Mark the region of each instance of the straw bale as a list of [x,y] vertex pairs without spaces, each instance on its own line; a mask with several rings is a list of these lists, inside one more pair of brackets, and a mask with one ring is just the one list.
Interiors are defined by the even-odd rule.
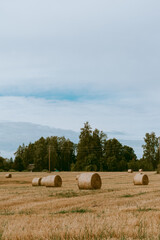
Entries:
[[132,169],[128,169],[128,173],[133,173],[133,170]]
[[86,172],[88,173],[83,173],[79,175],[78,180],[78,185],[79,189],[100,189],[102,184],[101,178],[99,174],[97,173],[92,173]]
[[13,174],[9,173],[5,175],[5,178],[12,178],[12,175]]
[[62,185],[62,180],[60,176],[58,175],[53,175],[46,177],[45,182],[45,186],[48,187],[61,187]]
[[41,186],[41,179],[43,178],[41,178],[35,177],[37,178],[33,178],[32,182],[32,186]]
[[45,186],[46,178],[48,177],[42,177],[41,182],[40,180],[40,185],[43,186]]
[[149,181],[149,179],[147,175],[143,173],[139,173],[135,175],[133,181],[134,185],[148,185]]

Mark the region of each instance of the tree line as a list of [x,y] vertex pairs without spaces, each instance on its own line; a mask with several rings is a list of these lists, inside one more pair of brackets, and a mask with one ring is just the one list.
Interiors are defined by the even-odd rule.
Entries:
[[143,155],[141,159],[137,159],[137,157],[134,151],[131,147],[124,145],[124,146],[115,138],[111,139],[107,139],[107,136],[104,132],[97,129],[93,130],[92,129],[88,122],[86,122],[80,132],[78,145],[69,140],[64,137],[59,137],[55,136],[44,138],[42,137],[37,141],[26,146],[24,144],[20,145],[15,153],[15,159],[5,159],[2,157],[0,157],[0,170],[7,170],[12,169],[18,171],[23,171],[27,170],[30,164],[34,164],[34,171],[41,171],[50,169],[52,172],[56,169],[60,171],[125,171],[129,168],[136,170],[140,168],[147,170],[155,170],[160,161],[160,155],[159,150],[158,139],[153,131],[151,134],[147,133],[144,138]]

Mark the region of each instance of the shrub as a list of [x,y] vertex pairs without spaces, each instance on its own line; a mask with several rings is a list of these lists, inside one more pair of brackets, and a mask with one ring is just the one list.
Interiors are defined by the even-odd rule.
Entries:
[[43,169],[42,172],[48,172],[48,170],[47,169]]
[[97,167],[94,163],[94,165],[87,165],[84,170],[87,171],[97,171]]

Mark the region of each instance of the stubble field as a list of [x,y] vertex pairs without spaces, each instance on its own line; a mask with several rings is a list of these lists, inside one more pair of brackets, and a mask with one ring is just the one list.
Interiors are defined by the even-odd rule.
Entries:
[[5,179],[5,173],[0,173],[0,240],[54,240],[66,239],[70,240],[74,239],[77,240],[84,239],[84,240],[93,239],[160,239],[160,175],[153,172],[146,172],[150,181],[148,186],[133,186],[133,176],[137,173],[113,172],[107,172],[99,173],[102,180],[102,188],[99,190],[79,190],[77,184],[76,178],[77,172],[63,172],[57,173],[61,176],[63,183],[61,188],[32,187],[31,182],[34,177],[40,177],[50,175],[47,173],[28,173],[26,172],[20,173],[14,172],[11,179]]

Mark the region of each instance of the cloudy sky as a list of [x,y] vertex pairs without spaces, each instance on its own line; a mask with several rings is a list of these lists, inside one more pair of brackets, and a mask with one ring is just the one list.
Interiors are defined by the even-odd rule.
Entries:
[[83,0],[79,1],[71,0],[26,0],[1,0],[0,5],[0,122],[26,122],[51,127],[79,131],[87,120],[93,128],[97,128],[106,132],[117,132],[125,139],[132,140],[136,139],[142,140],[146,132],[155,132],[158,137],[160,133],[160,69],[159,65],[160,55],[160,0],[154,0]]

